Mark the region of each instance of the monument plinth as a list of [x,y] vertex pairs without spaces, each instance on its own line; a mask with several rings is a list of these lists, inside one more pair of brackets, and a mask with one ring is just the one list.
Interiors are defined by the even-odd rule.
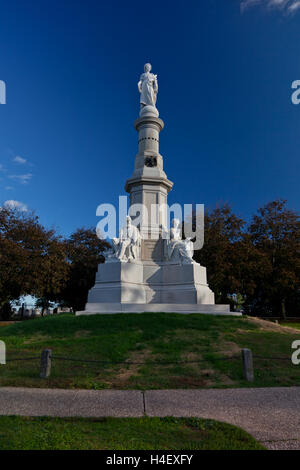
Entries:
[[[140,115],[134,124],[138,134],[138,152],[136,156],[133,174],[126,182],[125,189],[130,195],[130,207],[125,226],[120,231],[119,238],[112,239],[112,248],[105,253],[105,263],[99,265],[94,288],[90,289],[85,311],[75,313],[79,315],[89,314],[158,312],[197,313],[236,315],[230,312],[229,305],[215,305],[214,293],[210,289],[207,283],[206,268],[193,261],[193,242],[189,239],[182,241],[180,221],[174,218],[172,228],[167,231],[167,197],[174,184],[168,180],[163,167],[163,158],[159,151],[159,137],[164,124],[156,107],[156,102],[158,89],[157,76],[151,73],[151,65],[147,64],[138,84],[140,95]],[[138,213],[138,218],[133,217]]]

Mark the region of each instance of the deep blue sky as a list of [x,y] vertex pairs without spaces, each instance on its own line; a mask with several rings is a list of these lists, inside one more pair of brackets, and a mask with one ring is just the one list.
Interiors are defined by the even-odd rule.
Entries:
[[[300,107],[291,104],[291,82],[300,78],[300,12],[290,16],[279,10],[265,9],[258,6],[240,12],[240,0],[212,0],[144,2],[140,1],[61,0],[11,1],[2,3],[0,21],[0,78],[7,84],[7,105],[0,105],[0,204],[7,200],[21,201],[40,215],[42,222],[49,226],[55,225],[64,235],[80,226],[96,226],[96,206],[103,202],[117,203],[119,194],[124,194],[124,182],[132,173],[137,147],[137,135],[132,123],[138,117],[139,99],[136,84],[146,62],[150,61],[159,80],[158,110],[165,123],[160,146],[167,175],[175,184],[169,198],[169,203],[203,203],[211,209],[221,202],[229,202],[237,214],[247,218],[261,205],[275,198],[287,198],[290,208],[300,209],[299,175],[300,123]],[[14,161],[16,156],[26,159],[26,163]]]

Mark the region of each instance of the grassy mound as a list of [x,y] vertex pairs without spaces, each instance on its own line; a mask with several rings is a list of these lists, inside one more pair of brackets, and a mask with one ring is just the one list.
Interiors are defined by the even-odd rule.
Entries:
[[[41,318],[31,321],[19,322],[0,328],[0,339],[6,342],[8,364],[0,366],[0,386],[20,386],[99,389],[106,388],[129,389],[147,389],[225,387],[237,387],[250,386],[243,378],[240,352],[241,348],[246,347],[251,349],[255,355],[266,357],[282,357],[288,360],[254,359],[255,379],[253,386],[285,386],[300,385],[300,367],[291,364],[290,358],[292,353],[291,344],[295,339],[300,339],[300,331],[260,320],[241,317],[221,317],[202,315],[152,314],[134,314],[102,315],[76,317],[70,314]],[[51,377],[45,380],[39,378],[39,359],[33,360],[8,362],[12,358],[25,358],[39,355],[44,348],[52,348],[53,356]],[[125,361],[126,364],[101,364],[74,362],[58,360],[54,356],[61,356],[88,360],[117,361]],[[179,362],[179,364],[153,364],[153,362]]]

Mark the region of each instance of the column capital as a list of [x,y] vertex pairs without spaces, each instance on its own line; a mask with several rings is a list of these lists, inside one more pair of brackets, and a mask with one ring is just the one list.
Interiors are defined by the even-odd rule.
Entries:
[[158,127],[159,132],[164,128],[164,124],[163,120],[157,117],[151,116],[144,116],[139,118],[134,122],[134,126],[137,131],[138,131],[143,127],[150,127],[155,126],[156,128]]

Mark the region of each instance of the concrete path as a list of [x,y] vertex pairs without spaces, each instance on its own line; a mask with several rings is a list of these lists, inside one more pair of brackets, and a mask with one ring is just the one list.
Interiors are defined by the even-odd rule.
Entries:
[[300,387],[278,388],[224,389],[220,390],[212,389],[192,390],[134,391],[100,390],[102,391],[82,390],[38,389],[4,387],[0,389],[0,415],[79,417],[101,417],[110,416],[115,417],[166,416],[187,417],[192,416],[213,419],[230,423],[246,430],[270,449],[294,449],[300,450]]
[[212,389],[196,390],[146,391],[146,411],[148,416],[166,416],[170,415],[180,417],[194,416],[222,421],[241,427],[270,449],[300,449],[300,387],[291,388],[225,389],[221,390]]
[[4,387],[0,389],[0,415],[42,416],[63,417],[139,417],[144,415],[144,398],[142,392],[136,391],[100,390],[102,391],[86,390],[41,389],[27,388]]

